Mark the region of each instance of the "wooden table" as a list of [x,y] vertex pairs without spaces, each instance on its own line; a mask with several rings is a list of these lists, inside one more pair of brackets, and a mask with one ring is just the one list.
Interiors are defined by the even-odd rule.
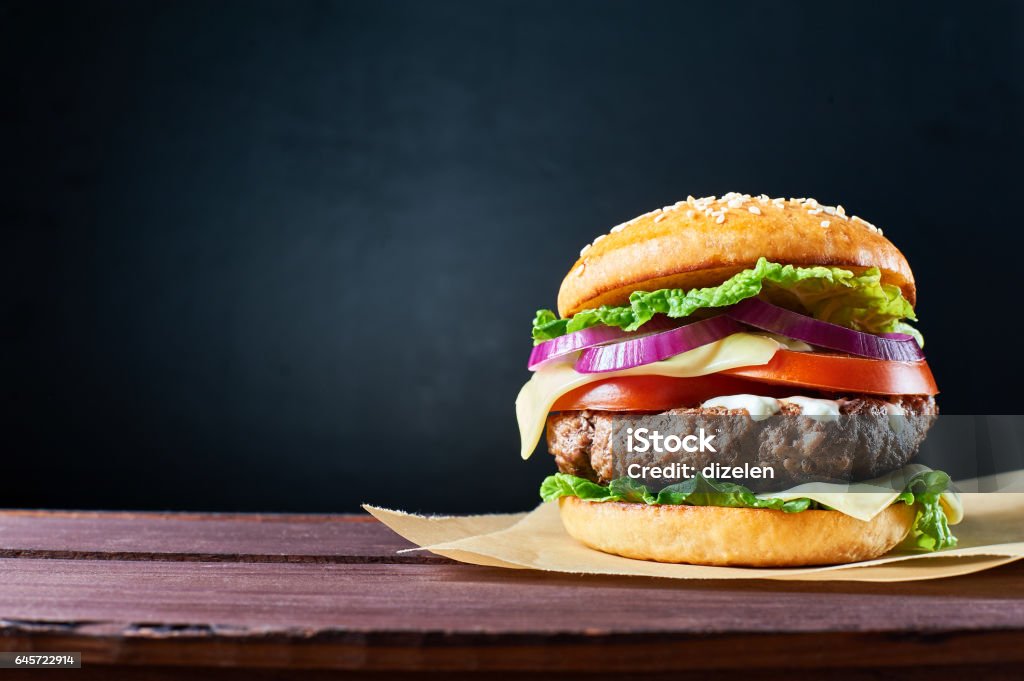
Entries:
[[430,678],[511,678],[525,673],[581,679],[680,678],[680,672],[699,672],[699,679],[792,679],[796,668],[807,678],[897,678],[903,681],[975,674],[977,679],[1024,678],[1024,562],[970,576],[917,583],[684,582],[635,578],[583,577],[471,566],[423,553],[395,555],[409,544],[369,517],[0,511],[0,651],[82,651],[82,670],[5,672],[22,678],[131,679]]

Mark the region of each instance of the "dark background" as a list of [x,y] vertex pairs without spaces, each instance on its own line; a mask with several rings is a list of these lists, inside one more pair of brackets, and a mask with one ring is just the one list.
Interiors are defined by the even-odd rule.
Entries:
[[910,259],[919,283],[919,317],[945,413],[1022,413],[1018,296],[1022,221],[1022,11],[1009,2],[845,3],[411,2],[0,2],[0,208],[2,268],[2,506],[354,511],[361,500],[415,511],[519,511],[535,504],[538,481],[554,467],[546,453],[520,462],[512,403],[526,373],[533,310],[553,306],[558,286],[582,245],[622,220],[687,196],[741,192],[817,197],[878,223]]

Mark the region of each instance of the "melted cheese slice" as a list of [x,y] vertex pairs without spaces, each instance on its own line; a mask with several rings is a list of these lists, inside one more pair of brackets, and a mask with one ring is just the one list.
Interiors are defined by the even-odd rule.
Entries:
[[707,375],[734,368],[767,364],[781,346],[779,342],[766,336],[747,333],[738,333],[662,361],[621,371],[587,374],[576,372],[573,367],[576,358],[575,354],[561,362],[547,366],[536,372],[521,390],[516,400],[516,410],[521,440],[521,457],[528,460],[537,445],[544,430],[548,414],[558,398],[574,389],[587,384],[615,377],[638,375],[654,375],[683,378]]
[[[815,482],[802,484],[783,491],[761,494],[758,498],[777,498],[787,500],[807,498],[863,521],[869,521],[894,502],[914,475],[931,469],[921,464],[908,464],[902,468],[875,479],[859,483],[841,484]],[[952,490],[947,490],[939,496],[950,524],[957,524],[963,519],[963,509],[959,494]]]

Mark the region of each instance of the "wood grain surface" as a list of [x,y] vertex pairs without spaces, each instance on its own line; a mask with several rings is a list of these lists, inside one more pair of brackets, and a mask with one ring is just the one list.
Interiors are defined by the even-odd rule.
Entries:
[[370,516],[342,516],[246,514],[221,514],[88,512],[1,511],[0,516],[0,557],[193,561],[361,563],[365,562],[420,563],[451,562],[427,552],[396,554],[400,550],[414,547],[409,542],[382,526]]
[[[1019,563],[965,577],[899,584],[776,582],[684,582],[653,579],[565,575],[469,566],[421,553],[394,555],[410,544],[377,522],[360,517],[32,512],[0,512],[0,650],[70,650],[83,652],[86,669],[74,674],[106,673],[93,678],[173,678],[179,672],[193,678],[280,678],[286,672],[301,678],[328,678],[341,673],[377,678],[383,675],[544,675],[624,676],[700,670],[705,679],[741,671],[775,679],[791,669],[826,670],[834,678],[877,678],[863,675],[888,670],[906,680],[953,671],[1007,679],[1024,666],[1024,566]],[[34,679],[59,672],[32,672]]]

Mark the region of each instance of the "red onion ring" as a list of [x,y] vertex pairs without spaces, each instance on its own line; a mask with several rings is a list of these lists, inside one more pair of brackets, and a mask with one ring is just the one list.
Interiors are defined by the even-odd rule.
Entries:
[[726,315],[720,315],[663,332],[606,345],[591,347],[584,350],[575,364],[575,371],[582,373],[600,373],[627,369],[659,361],[716,341],[729,335],[743,331],[742,326]]
[[626,337],[628,333],[618,328],[600,325],[587,328],[552,339],[535,346],[531,352],[528,363],[529,371],[535,371],[549,362],[582,349],[619,340]]
[[812,318],[786,309],[756,298],[749,298],[728,309],[725,314],[738,321],[751,326],[805,342],[811,345],[874,359],[893,361],[919,361],[924,359],[924,353],[914,338],[906,334],[890,333],[875,335],[858,331]]
[[677,326],[678,322],[662,316],[658,316],[645,323],[641,331],[628,332],[619,328],[602,325],[593,326],[543,342],[532,349],[528,363],[528,370],[535,371],[550,362],[584,349],[629,338],[639,338]]

